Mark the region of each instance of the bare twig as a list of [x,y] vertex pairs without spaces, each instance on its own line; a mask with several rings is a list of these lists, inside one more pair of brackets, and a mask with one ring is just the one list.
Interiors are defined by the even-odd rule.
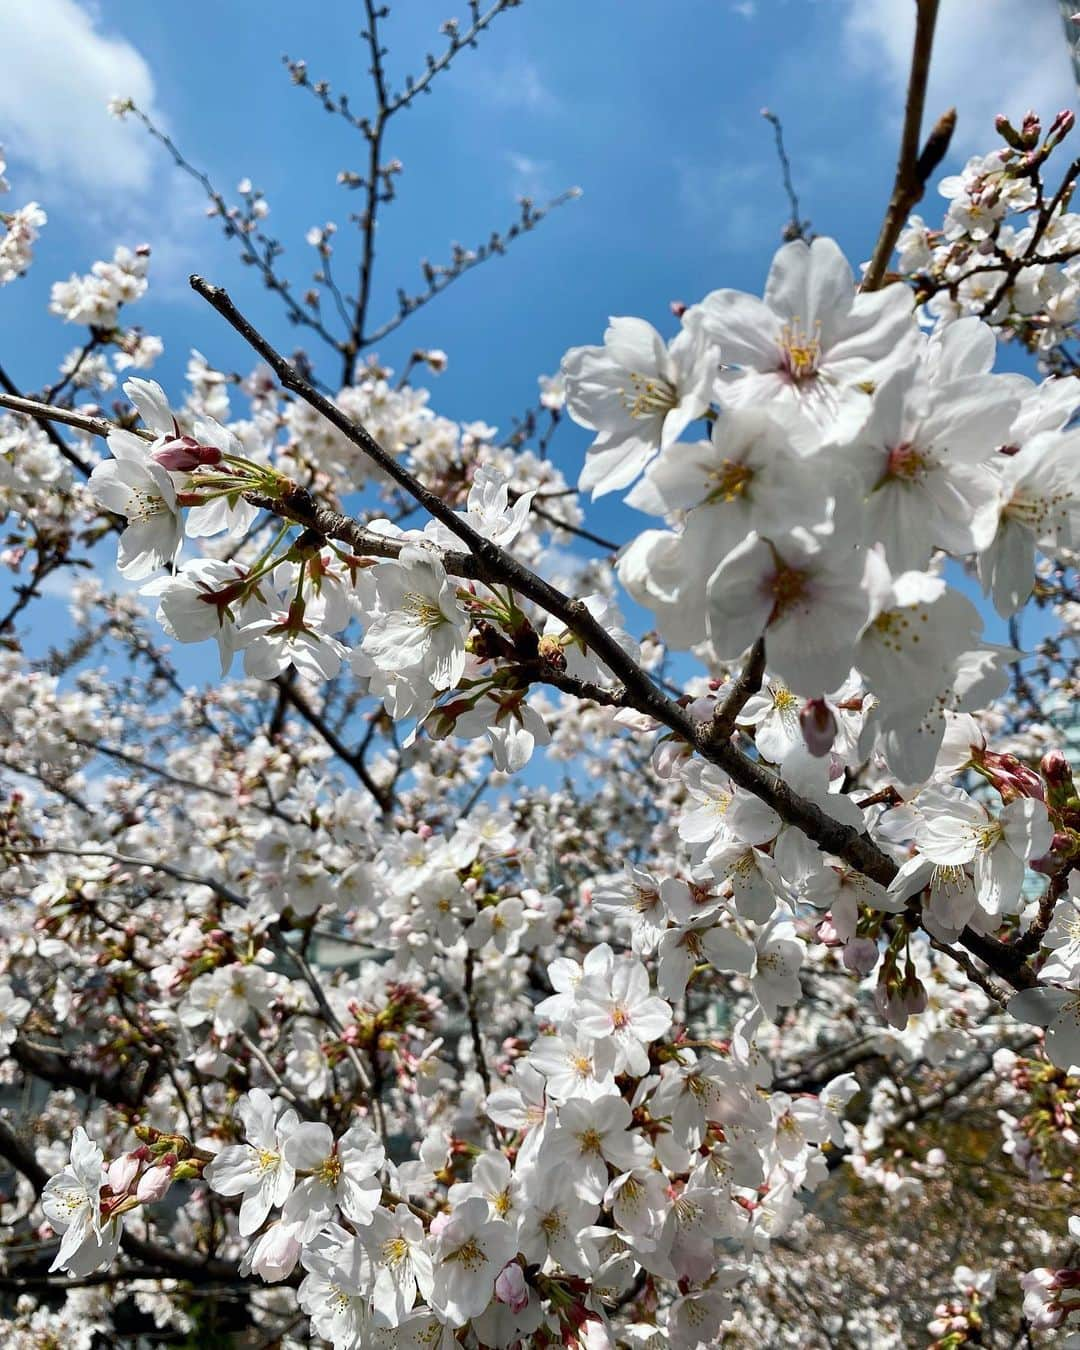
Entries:
[[882,285],[896,242],[912,208],[922,197],[927,182],[947,151],[956,119],[955,109],[951,109],[938,120],[920,153],[919,144],[935,28],[939,9],[939,0],[916,0],[917,16],[902,135],[893,191],[871,261],[862,282],[862,291],[874,291]]
[[778,115],[766,107],[761,114],[773,126],[777,155],[780,163],[783,184],[791,210],[790,219],[783,229],[782,236],[785,241],[802,240],[810,242],[814,236],[811,227],[811,222],[801,217],[800,206],[793,181],[790,161],[784,144],[782,122]]

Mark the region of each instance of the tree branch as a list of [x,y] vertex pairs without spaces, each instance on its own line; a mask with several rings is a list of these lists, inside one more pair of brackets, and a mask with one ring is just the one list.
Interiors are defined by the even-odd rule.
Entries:
[[956,109],[951,109],[938,120],[920,154],[919,143],[939,0],[916,0],[917,16],[902,135],[893,191],[871,261],[862,282],[862,291],[874,291],[882,285],[897,240],[911,209],[922,197],[927,181],[944,157],[956,122]]

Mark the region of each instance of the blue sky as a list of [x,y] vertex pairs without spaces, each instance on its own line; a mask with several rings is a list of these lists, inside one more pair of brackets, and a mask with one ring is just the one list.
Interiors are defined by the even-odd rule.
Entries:
[[[445,415],[507,426],[536,396],[536,375],[553,371],[567,346],[600,340],[608,314],[637,313],[666,328],[670,300],[692,301],[719,285],[759,291],[788,212],[762,106],[782,116],[804,211],[819,232],[835,235],[856,264],[870,253],[891,179],[914,5],[902,0],[527,0],[502,17],[417,106],[393,119],[386,151],[404,162],[398,200],[383,215],[373,317],[391,314],[396,286],[416,283],[419,258],[443,259],[454,239],[471,246],[513,219],[521,191],[541,197],[578,184],[584,194],[496,260],[461,280],[384,345],[381,355],[395,367],[417,345],[445,348],[450,369],[433,384],[433,404]],[[306,58],[311,75],[350,91],[355,108],[365,107],[367,58],[357,0],[190,0],[182,5],[119,0],[2,0],[0,34],[7,75],[0,92],[0,129],[14,190],[4,205],[36,197],[50,213],[32,272],[0,293],[0,360],[24,387],[42,386],[81,335],[45,312],[50,284],[124,244],[152,244],[151,292],[129,318],[166,339],[167,353],[153,373],[177,399],[190,347],[226,368],[249,369],[248,356],[224,324],[186,286],[191,269],[227,286],[280,346],[304,342],[204,215],[199,191],[176,173],[138,127],[108,119],[103,104],[110,95],[134,95],[229,197],[244,175],[267,193],[273,232],[287,247],[281,269],[302,291],[316,260],[302,238],[309,226],[337,220],[336,272],[351,281],[356,240],[347,218],[360,199],[335,185],[338,170],[362,167],[363,141],[289,82],[280,57]],[[961,119],[951,167],[992,144],[992,115],[1035,107],[1046,116],[1077,101],[1056,0],[944,0],[928,106],[933,115],[955,102]],[[398,0],[384,29],[391,83],[422,69],[424,50],[441,51],[440,21],[466,8],[456,0]],[[567,426],[554,452],[573,480],[588,436]],[[598,528],[624,539],[634,526],[610,505],[599,512]]]

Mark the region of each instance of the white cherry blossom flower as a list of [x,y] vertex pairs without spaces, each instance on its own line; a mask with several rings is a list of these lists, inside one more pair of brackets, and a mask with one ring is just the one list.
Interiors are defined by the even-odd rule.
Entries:
[[284,1221],[304,1223],[302,1242],[308,1241],[337,1206],[350,1221],[359,1226],[369,1223],[379,1203],[382,1188],[376,1177],[385,1162],[383,1146],[370,1128],[362,1123],[353,1124],[336,1143],[330,1127],[320,1122],[303,1122],[290,1133],[283,1150],[286,1162],[298,1173],[306,1174],[287,1199],[283,1212]]
[[558,1127],[549,1137],[540,1160],[540,1166],[565,1167],[576,1195],[588,1202],[599,1203],[608,1187],[608,1164],[621,1171],[647,1165],[652,1156],[647,1140],[631,1131],[632,1115],[630,1107],[620,1095],[606,1095],[592,1100],[571,1099],[561,1104],[558,1111]]
[[373,572],[381,615],[370,624],[361,643],[361,651],[383,672],[416,672],[438,690],[456,687],[465,669],[465,639],[469,625],[468,617],[455,595],[455,588],[437,557],[412,544],[403,549],[397,561],[380,564]]
[[596,1039],[611,1038],[616,1052],[616,1072],[624,1069],[638,1076],[648,1071],[648,1055],[645,1047],[663,1035],[673,1020],[672,1010],[666,1001],[650,994],[648,973],[642,963],[632,958],[622,958],[614,963],[609,975],[587,975],[580,989],[580,1013],[576,1020],[579,1030]]
[[567,408],[573,420],[597,433],[578,483],[581,491],[592,489],[594,497],[629,485],[659,449],[674,443],[691,421],[703,415],[709,405],[712,382],[719,367],[719,355],[705,338],[700,322],[688,322],[668,346],[652,326],[639,318],[611,318],[602,347],[577,347],[567,352],[562,363]]
[[1075,1073],[1080,1067],[1080,995],[1075,988],[1068,989],[1047,985],[1021,990],[1009,1000],[1008,1007],[1009,1014],[1021,1022],[1046,1028],[1045,1050],[1052,1063],[1070,1073]]
[[998,377],[977,375],[943,384],[929,383],[911,369],[896,372],[874,396],[871,417],[842,456],[851,472],[861,477],[866,496],[861,516],[864,542],[881,546],[895,573],[924,567],[936,546],[959,556],[986,546],[993,535],[996,482],[982,465],[1006,439],[1018,406],[1008,387],[1002,388]]
[[780,1007],[797,1003],[802,993],[798,973],[803,961],[803,946],[795,937],[794,927],[790,920],[778,918],[766,927],[759,936],[756,943],[757,952],[751,979],[754,994],[767,1016],[775,1022]]
[[29,1000],[14,993],[8,980],[0,979],[0,1051],[16,1039],[19,1027],[29,1012],[31,1005]]
[[47,1182],[42,1195],[42,1208],[51,1226],[61,1237],[60,1245],[49,1270],[66,1270],[74,1276],[82,1277],[111,1264],[118,1250],[122,1227],[122,1218],[105,1218],[102,1213],[101,1189],[106,1180],[101,1149],[91,1141],[82,1126],[76,1126],[72,1137],[69,1165]]
[[127,524],[118,541],[117,569],[128,579],[140,580],[161,569],[172,565],[180,549],[184,532],[174,487],[167,471],[146,457],[144,442],[128,433],[115,432],[108,439],[114,458],[96,466],[90,476],[89,490],[103,507],[126,517]]
[[850,541],[829,539],[800,528],[771,541],[752,534],[729,553],[710,578],[707,594],[709,637],[719,659],[736,660],[763,634],[769,666],[792,687],[815,693],[834,689],[845,680],[852,664],[854,641],[867,616],[867,598],[862,586],[863,560]]
[[245,1144],[226,1145],[204,1169],[204,1177],[213,1190],[225,1195],[243,1195],[239,1218],[240,1236],[249,1236],[260,1228],[272,1208],[281,1206],[293,1188],[295,1170],[282,1156],[283,1144],[299,1123],[298,1114],[289,1108],[277,1121],[274,1104],[263,1089],[254,1089],[237,1103],[236,1113],[244,1128]]
[[512,1227],[503,1221],[489,1219],[487,1202],[479,1198],[471,1198],[455,1208],[438,1228],[432,1253],[433,1277],[429,1303],[450,1326],[461,1326],[484,1311],[494,1296],[494,1282],[503,1267],[516,1254],[516,1242]]
[[1021,797],[1006,804],[998,817],[958,789],[943,787],[927,789],[920,797],[920,809],[923,819],[915,833],[915,843],[921,854],[935,864],[947,866],[974,864],[976,893],[980,904],[993,916],[1016,911],[1027,861],[1040,857],[1049,849],[1052,833],[1045,804],[1035,798]]
[[733,290],[713,291],[700,305],[705,332],[721,347],[726,367],[718,379],[717,391],[723,403],[739,407],[792,403],[832,431],[857,426],[871,408],[867,391],[912,354],[917,338],[910,290],[896,284],[871,293],[857,291],[852,270],[834,240],[818,237],[810,245],[798,240],[786,244],[776,253],[767,279],[764,300]]
[[996,531],[979,553],[979,576],[998,613],[1006,618],[1016,612],[1028,598],[1034,585],[1036,548],[1053,557],[1080,545],[1080,474],[1076,471],[1080,449],[1080,432],[1045,431],[1031,437],[1013,454],[994,466],[997,472]]
[[367,1253],[374,1273],[371,1302],[374,1312],[392,1326],[399,1326],[413,1307],[417,1293],[426,1301],[431,1297],[433,1278],[433,1266],[428,1241],[422,1222],[403,1203],[390,1210],[377,1208],[370,1224],[360,1229],[358,1239]]

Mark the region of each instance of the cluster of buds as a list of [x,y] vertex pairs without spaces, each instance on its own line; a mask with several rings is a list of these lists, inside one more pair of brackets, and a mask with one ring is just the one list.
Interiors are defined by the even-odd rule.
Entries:
[[[107,1217],[126,1212],[140,1204],[156,1203],[164,1198],[182,1166],[175,1152],[167,1150],[156,1155],[148,1145],[144,1144],[138,1148],[119,1157],[110,1164],[106,1174],[108,1179],[101,1192],[102,1214]],[[186,1164],[188,1177],[198,1175],[190,1164]]]
[[907,934],[902,925],[898,925],[897,932],[887,948],[881,963],[874,998],[879,1011],[888,1024],[900,1030],[905,1028],[910,1017],[921,1013],[926,1009],[928,1000],[926,989],[916,972],[914,963],[908,954],[901,974],[898,946],[902,943],[906,948]]
[[1068,108],[1058,112],[1047,131],[1043,144],[1039,144],[1042,133],[1042,121],[1033,110],[1026,113],[1019,129],[1013,127],[1008,118],[1000,113],[995,120],[995,128],[1010,147],[1020,153],[1020,158],[1012,163],[1011,170],[1013,177],[1034,173],[1075,126],[1075,113]]
[[987,780],[998,792],[1005,803],[1024,797],[1046,801],[1046,795],[1043,778],[1014,755],[998,753],[984,748],[973,747],[971,763],[972,768]]

